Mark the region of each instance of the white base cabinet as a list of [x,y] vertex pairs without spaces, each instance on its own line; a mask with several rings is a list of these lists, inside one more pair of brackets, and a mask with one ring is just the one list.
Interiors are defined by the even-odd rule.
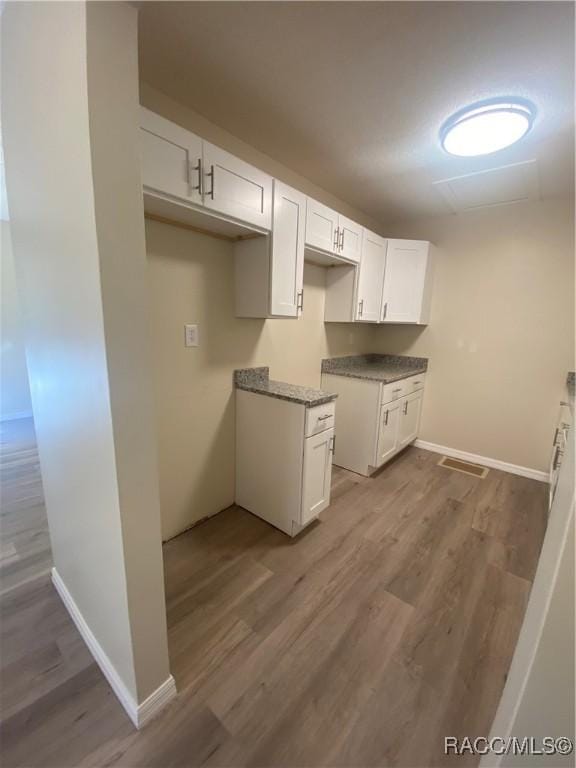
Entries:
[[366,476],[371,474],[417,438],[419,430],[425,374],[414,375],[394,383],[386,384],[376,381],[341,376],[325,373],[322,377],[322,388],[338,394],[338,413],[336,419],[338,439],[334,455],[334,464]]
[[236,395],[236,503],[291,536],[296,535],[329,505],[333,454],[335,445],[334,430],[335,402],[310,408],[300,404],[238,389]]

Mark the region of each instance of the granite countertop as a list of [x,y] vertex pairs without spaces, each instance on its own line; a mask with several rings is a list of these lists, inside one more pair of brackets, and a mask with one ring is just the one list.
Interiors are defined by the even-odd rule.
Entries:
[[371,380],[380,381],[386,384],[426,372],[428,364],[427,358],[369,353],[367,354],[324,359],[322,363],[322,373]]
[[268,396],[304,405],[306,407],[312,407],[330,402],[337,398],[337,394],[312,388],[269,379],[269,367],[257,367],[256,368],[238,369],[234,371],[234,385],[238,389]]

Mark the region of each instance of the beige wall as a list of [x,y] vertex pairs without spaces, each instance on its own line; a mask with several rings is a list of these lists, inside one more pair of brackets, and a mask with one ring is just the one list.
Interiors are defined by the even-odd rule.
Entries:
[[547,470],[552,438],[567,371],[574,369],[574,271],[573,204],[565,199],[495,207],[469,213],[398,223],[393,235],[431,240],[437,247],[430,325],[425,328],[394,326],[378,328],[375,332],[373,351],[427,356],[431,360],[425,395],[421,435],[423,440],[538,470]]
[[[215,514],[234,502],[234,407],[231,372],[237,367],[269,365],[272,378],[318,387],[320,383],[320,362],[323,356],[369,351],[372,329],[356,325],[323,325],[323,314],[325,270],[311,265],[305,265],[305,304],[303,317],[298,320],[250,320],[234,318],[234,268],[232,247],[230,243],[148,220],[146,227],[150,296],[152,311],[152,346],[154,359],[163,539],[170,538],[205,516]],[[200,343],[199,348],[184,348],[183,327],[185,323],[199,323]]]
[[8,221],[0,221],[0,321],[1,343],[0,363],[1,379],[0,402],[0,419],[32,414],[26,362],[21,310],[17,291],[9,223]]
[[18,284],[23,301],[27,353],[42,475],[54,561],[59,574],[132,703],[139,703],[168,676],[157,479],[146,334],[147,328],[143,223],[139,175],[136,10],[124,4],[48,3],[7,3],[2,20],[2,120],[12,235]]

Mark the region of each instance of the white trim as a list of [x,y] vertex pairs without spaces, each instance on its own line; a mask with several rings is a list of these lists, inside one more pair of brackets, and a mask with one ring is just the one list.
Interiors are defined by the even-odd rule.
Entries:
[[15,420],[26,418],[29,418],[33,416],[33,412],[30,410],[25,410],[27,411],[22,411],[4,414],[0,415],[0,422]]
[[176,695],[176,688],[174,679],[171,675],[139,705],[118,674],[115,668],[88,625],[69,591],[56,569],[52,567],[52,582],[76,626],[79,632],[114,692],[136,728],[140,728],[147,722]]
[[495,469],[547,483],[549,482],[549,476],[547,472],[537,470],[517,465],[467,452],[418,439],[412,444],[416,447],[445,455],[453,458],[465,460]]
[[175,681],[172,675],[171,675],[138,706],[138,723],[137,727],[141,728],[155,716],[176,696],[177,692]]

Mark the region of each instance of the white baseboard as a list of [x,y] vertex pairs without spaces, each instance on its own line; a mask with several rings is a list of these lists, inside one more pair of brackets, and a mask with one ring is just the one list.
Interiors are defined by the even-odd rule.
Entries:
[[491,468],[543,482],[549,482],[549,475],[545,472],[513,464],[471,453],[418,439],[414,443],[415,447],[420,448],[445,455],[453,458],[465,460]]
[[26,411],[22,411],[10,413],[7,413],[0,415],[0,422],[29,418],[33,416],[31,409]]
[[112,663],[89,627],[65,584],[55,568],[52,568],[52,581],[79,632],[121,704],[136,727],[140,728],[161,710],[176,694],[176,688],[174,679],[171,675],[154,691],[143,702],[139,704],[121,679]]

